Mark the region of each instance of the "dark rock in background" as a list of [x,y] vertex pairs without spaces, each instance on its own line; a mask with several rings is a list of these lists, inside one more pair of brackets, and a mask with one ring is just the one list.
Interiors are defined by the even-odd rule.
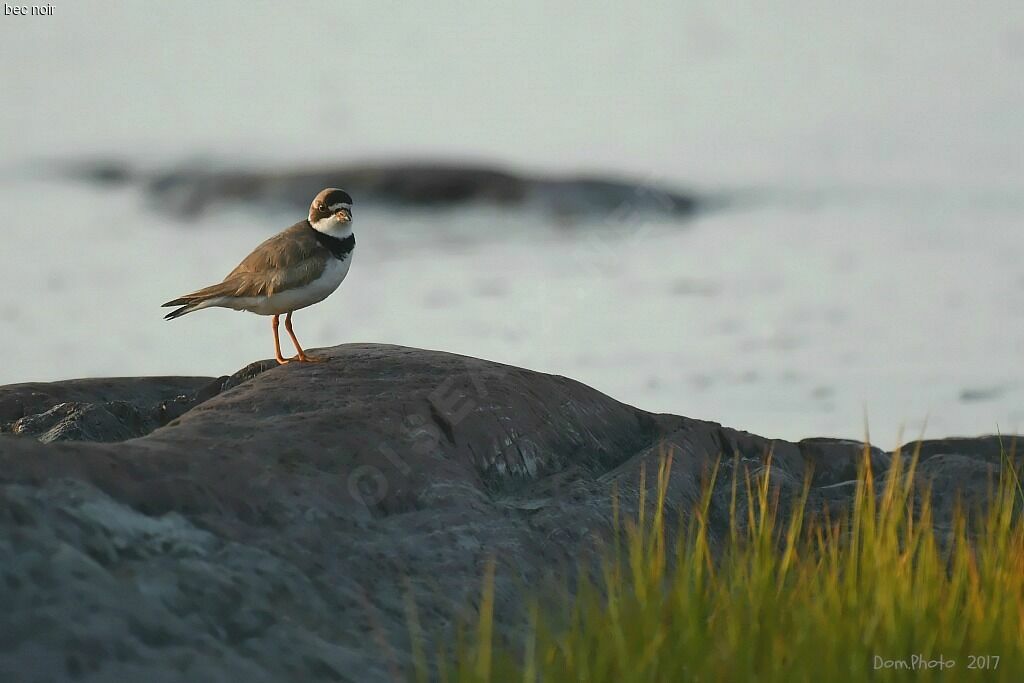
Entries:
[[253,377],[271,366],[276,366],[276,362],[257,362],[232,375],[219,378],[192,377],[114,378],[85,379],[46,383],[26,383],[0,387],[0,432],[35,437],[42,442],[67,441],[116,442],[146,435],[219,393]]
[[493,166],[437,161],[347,164],[278,171],[220,169],[198,166],[151,172],[137,170],[125,163],[109,160],[74,165],[72,174],[93,183],[106,185],[136,182],[141,184],[158,209],[180,218],[193,218],[208,210],[230,203],[279,207],[290,212],[307,212],[311,199],[324,187],[343,187],[355,197],[358,206],[377,204],[424,207],[446,207],[479,202],[504,207],[535,208],[561,215],[597,216],[613,220],[627,220],[635,214],[652,213],[681,217],[691,214],[700,206],[697,197],[671,190],[656,184],[585,175],[558,177],[519,174]]
[[44,412],[62,403],[99,403],[111,401],[122,401],[129,402],[138,407],[172,399],[178,396],[193,392],[210,382],[212,378],[200,377],[153,377],[149,378],[110,378],[82,379],[48,383],[36,382],[0,386],[0,425]]
[[61,403],[41,414],[23,417],[12,424],[9,431],[14,434],[34,436],[44,443],[64,440],[106,442],[122,441],[149,433],[160,426],[156,411],[144,411],[125,401],[111,401],[100,403],[81,403],[75,402]]
[[[410,664],[406,595],[411,590],[428,636],[441,638],[479,594],[482,566],[492,554],[498,561],[495,613],[504,634],[522,627],[523,595],[575,575],[611,531],[613,490],[626,515],[637,509],[643,468],[650,501],[659,459],[673,452],[667,519],[688,514],[713,463],[721,462],[709,525],[716,543],[726,532],[730,473],[763,471],[771,452],[773,481],[785,506],[796,500],[808,472],[812,475],[811,507],[841,505],[850,499],[863,444],[832,439],[771,440],[699,420],[642,412],[569,379],[445,353],[379,345],[348,345],[327,350],[329,362],[309,366],[256,363],[229,377],[92,380],[0,388],[1,423],[56,442],[0,434],[0,680],[69,679],[108,681],[248,680],[359,681],[389,680]],[[980,502],[999,460],[997,438],[934,440],[922,445],[921,477],[940,493],[938,524],[956,495]],[[871,449],[872,468],[882,478],[892,455]]]

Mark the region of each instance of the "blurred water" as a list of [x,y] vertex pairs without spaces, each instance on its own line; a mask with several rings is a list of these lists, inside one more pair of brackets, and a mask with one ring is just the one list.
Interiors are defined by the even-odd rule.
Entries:
[[6,349],[0,383],[104,374],[222,374],[270,353],[266,319],[213,310],[164,324],[158,303],[223,276],[254,244],[297,217],[227,210],[186,226],[151,212],[132,189],[98,190],[40,176],[32,162],[101,154],[153,165],[198,158],[270,166],[306,161],[418,156],[495,159],[527,169],[600,170],[750,197],[748,202],[688,224],[583,225],[567,231],[535,213],[501,214],[483,209],[434,213],[357,212],[358,252],[349,280],[329,301],[296,315],[297,330],[308,345],[379,341],[446,349],[572,376],[640,407],[711,419],[772,436],[862,436],[865,410],[877,441],[891,444],[901,424],[915,436],[927,415],[929,435],[1019,430],[1024,416],[1024,279],[1021,226],[1024,215],[1024,80],[1024,10],[1019,3],[855,3],[847,8],[792,1],[781,4],[670,3],[605,11],[581,3],[568,12],[532,2],[512,9],[339,4],[151,5],[68,3],[52,16],[0,20],[0,218],[5,233],[0,315]]

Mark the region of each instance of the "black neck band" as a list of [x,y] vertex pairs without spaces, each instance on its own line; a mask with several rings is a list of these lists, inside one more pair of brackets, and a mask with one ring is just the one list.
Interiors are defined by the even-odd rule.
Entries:
[[355,237],[351,234],[344,238],[338,238],[322,232],[310,226],[320,244],[330,251],[334,257],[342,260],[348,257],[354,249],[355,243]]

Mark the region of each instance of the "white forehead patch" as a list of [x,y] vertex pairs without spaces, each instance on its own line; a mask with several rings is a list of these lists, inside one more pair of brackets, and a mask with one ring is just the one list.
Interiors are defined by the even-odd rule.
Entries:
[[329,206],[329,210],[333,212],[337,211],[343,208],[347,209],[351,209],[351,205],[347,203],[341,202],[343,203],[339,203],[333,204]]

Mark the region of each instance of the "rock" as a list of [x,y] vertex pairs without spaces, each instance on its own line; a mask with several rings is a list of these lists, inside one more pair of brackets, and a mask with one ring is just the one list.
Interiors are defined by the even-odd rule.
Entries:
[[[510,637],[523,627],[523,586],[542,594],[585,567],[611,531],[613,491],[626,515],[639,506],[641,469],[646,472],[645,495],[651,502],[659,460],[673,452],[667,519],[688,514],[715,462],[720,468],[709,521],[714,544],[726,534],[730,473],[763,470],[771,453],[772,481],[784,507],[795,500],[812,470],[812,506],[848,501],[863,445],[822,438],[790,444],[679,416],[646,414],[570,379],[445,353],[382,345],[354,344],[321,351],[330,361],[311,365],[256,363],[229,377],[99,381],[0,388],[23,432],[45,435],[73,417],[58,443],[0,434],[0,659],[0,680],[68,679],[120,680],[385,681],[406,670],[411,661],[406,596],[412,594],[427,637],[446,639],[462,608],[478,598],[482,565],[496,556],[496,611],[500,632]],[[990,439],[929,442],[921,476],[948,494],[993,468]],[[169,401],[181,412],[142,436],[154,405]],[[883,476],[891,455],[872,449],[871,460]],[[134,439],[99,443],[122,428]]]
[[951,438],[932,440],[928,440],[902,445],[901,450],[909,456],[917,452],[922,462],[939,455],[962,455],[1000,465],[1005,458],[1019,458],[1019,454],[1024,450],[1018,442],[1020,438],[1014,435],[993,436],[965,438]]
[[17,435],[33,436],[45,443],[68,440],[76,441],[115,442],[143,436],[183,414],[191,408],[221,392],[253,377],[276,363],[262,360],[234,374],[216,379],[203,377],[108,378],[74,380],[63,382],[18,384],[0,388],[0,433],[7,432]]
[[44,412],[62,403],[99,403],[113,401],[127,401],[137,406],[155,404],[194,392],[213,380],[207,377],[153,377],[149,378],[111,378],[83,379],[49,383],[37,382],[0,386],[0,424],[9,424],[23,417]]
[[997,465],[972,455],[951,453],[936,455],[920,462],[915,473],[915,478],[922,489],[931,491],[931,502],[937,518],[942,522],[951,518],[956,505],[961,505],[964,510],[978,510],[991,498],[990,493],[994,491],[998,481],[999,469]]
[[[855,479],[859,468],[863,464],[865,455],[865,444],[856,441],[826,438],[808,438],[800,441],[797,445],[801,454],[813,472],[813,483],[818,486],[838,485]],[[876,447],[868,447],[867,451],[873,473],[883,473],[890,466],[891,454],[885,453]]]
[[152,415],[145,414],[129,403],[121,401],[99,403],[62,403],[41,414],[21,418],[13,424],[10,431],[15,434],[35,436],[43,443],[65,440],[106,442],[111,441],[122,441],[149,433],[158,426]]
[[72,175],[92,183],[105,185],[138,182],[158,209],[181,218],[191,218],[225,203],[244,203],[248,208],[261,204],[305,213],[313,196],[324,187],[337,186],[347,188],[361,206],[376,204],[443,207],[471,203],[537,208],[560,215],[589,215],[624,220],[636,213],[650,212],[672,216],[686,216],[698,209],[698,198],[651,184],[594,176],[543,177],[519,174],[496,167],[437,161],[349,164],[271,171],[185,167],[147,173],[107,159],[77,164],[70,169]]

